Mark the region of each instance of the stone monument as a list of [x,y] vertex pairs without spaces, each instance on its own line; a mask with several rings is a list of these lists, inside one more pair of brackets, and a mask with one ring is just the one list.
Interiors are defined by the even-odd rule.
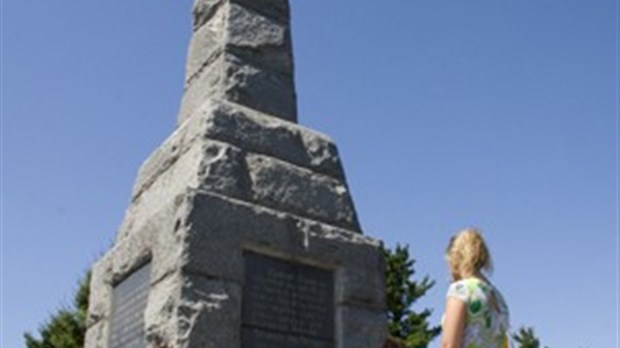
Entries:
[[379,348],[386,337],[384,262],[378,241],[362,234],[335,144],[324,135],[297,125],[289,8],[288,0],[195,0],[193,11],[193,33],[188,54],[185,89],[176,129],[139,169],[129,206],[114,245],[93,267],[85,348],[197,347],[202,348]]

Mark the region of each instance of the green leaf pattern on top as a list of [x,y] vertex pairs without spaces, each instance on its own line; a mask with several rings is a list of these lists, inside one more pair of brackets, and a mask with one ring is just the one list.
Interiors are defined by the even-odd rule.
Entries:
[[[451,284],[447,294],[448,297],[455,297],[466,303],[467,308],[466,320],[463,344],[462,348],[506,348],[509,326],[509,313],[508,308],[503,298],[498,290],[490,284],[476,278],[467,278]],[[494,295],[497,303],[497,308],[493,304],[492,299]]]

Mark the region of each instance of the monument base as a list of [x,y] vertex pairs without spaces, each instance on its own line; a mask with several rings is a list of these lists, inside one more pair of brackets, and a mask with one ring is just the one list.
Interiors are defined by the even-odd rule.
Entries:
[[131,205],[121,226],[115,246],[93,267],[86,348],[125,347],[129,341],[144,347],[256,348],[379,348],[387,337],[384,280],[384,263],[380,242],[361,234],[335,145],[329,138],[289,122],[271,117],[229,102],[217,101],[205,104],[198,113],[187,120],[142,166],[135,184]]

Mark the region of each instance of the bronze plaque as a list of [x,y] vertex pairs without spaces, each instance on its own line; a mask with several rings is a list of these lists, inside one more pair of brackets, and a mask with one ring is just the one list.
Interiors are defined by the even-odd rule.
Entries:
[[243,291],[242,316],[242,348],[334,348],[334,279],[332,271],[248,252],[245,255],[245,279]]
[[109,348],[146,348],[146,344],[144,328],[144,313],[146,308],[148,296],[150,273],[151,268],[149,263],[136,271],[116,286],[114,288],[112,294],[112,307],[110,327]]

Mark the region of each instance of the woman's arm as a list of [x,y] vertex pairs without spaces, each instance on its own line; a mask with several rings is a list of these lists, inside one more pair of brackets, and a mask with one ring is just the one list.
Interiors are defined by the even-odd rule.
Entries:
[[445,319],[443,326],[442,335],[441,348],[461,348],[463,338],[466,316],[466,304],[461,300],[454,297],[448,297],[446,304]]

